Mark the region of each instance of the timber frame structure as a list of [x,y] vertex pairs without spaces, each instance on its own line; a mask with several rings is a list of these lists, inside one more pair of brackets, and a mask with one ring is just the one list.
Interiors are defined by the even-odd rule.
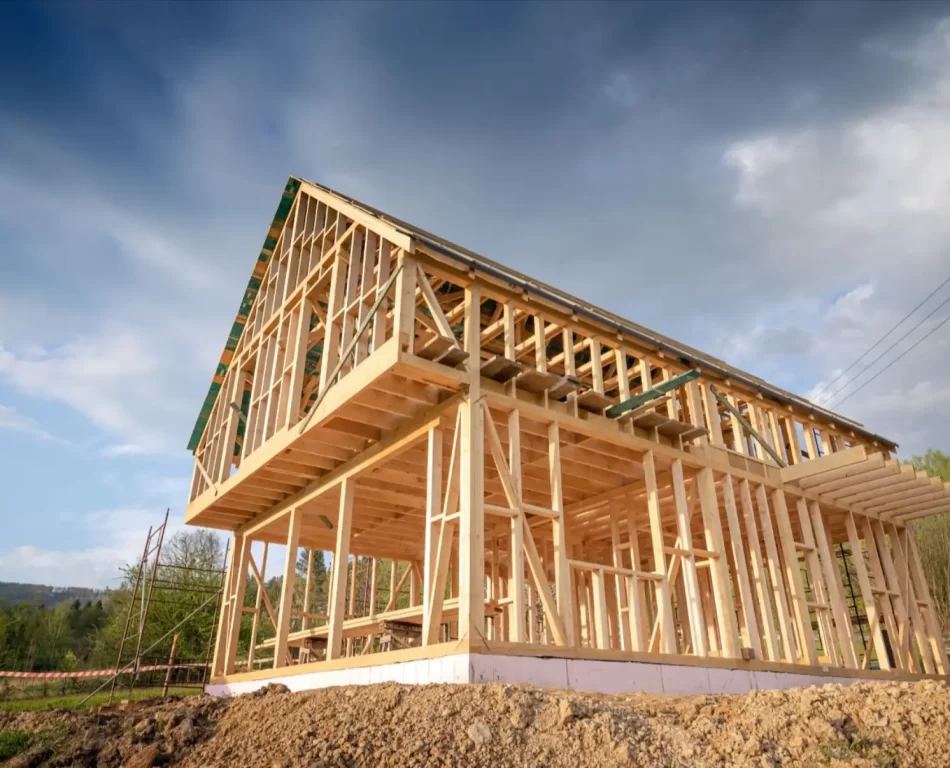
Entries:
[[[211,676],[221,691],[242,690],[280,678],[440,659],[451,655],[518,658],[518,676],[540,659],[636,663],[638,672],[612,685],[635,689],[649,665],[729,670],[760,675],[789,673],[866,679],[948,674],[948,660],[914,541],[913,519],[950,510],[950,487],[891,457],[896,445],[850,421],[683,345],[621,319],[319,185],[290,178],[189,445],[196,455],[186,522],[234,532]],[[330,551],[326,613],[312,613],[310,574],[301,590],[297,567],[299,549]],[[275,606],[263,587],[264,567],[252,554],[252,542],[284,546],[282,590]],[[854,611],[847,606],[841,561],[849,555],[869,628],[866,646],[856,636]],[[358,611],[354,599],[357,558],[371,565],[370,600]],[[377,589],[377,567],[384,558],[392,572],[387,593]],[[393,628],[404,631],[409,647],[393,650]],[[273,627],[267,640],[257,640],[262,621]],[[482,679],[505,679],[497,663]],[[604,687],[592,680],[573,680],[578,688]]]

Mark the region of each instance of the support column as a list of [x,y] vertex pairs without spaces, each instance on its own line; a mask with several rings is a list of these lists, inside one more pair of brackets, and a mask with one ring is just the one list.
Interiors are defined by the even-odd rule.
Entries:
[[299,508],[292,508],[289,514],[287,546],[284,567],[281,594],[279,599],[278,622],[275,644],[274,665],[275,670],[286,659],[288,652],[288,638],[293,600],[296,571],[296,563],[302,517],[302,513]]
[[[555,421],[548,428],[549,467],[552,510],[559,515],[552,522],[556,598],[557,610],[564,628],[566,646],[573,646],[580,641],[574,634],[573,606],[571,576],[568,562],[560,454],[560,441],[559,426]],[[545,617],[549,624],[552,618]]]
[[722,646],[722,656],[729,658],[741,658],[741,652],[735,606],[730,585],[714,477],[712,468],[704,468],[697,474],[697,479],[707,547],[709,551],[716,553],[716,557],[711,558],[709,567],[713,592],[715,599],[716,615]]
[[646,495],[654,560],[654,571],[659,578],[656,585],[657,618],[660,636],[660,649],[662,653],[673,654],[677,653],[670,589],[667,573],[661,511],[656,480],[655,461],[653,451],[647,451],[643,456],[643,465],[646,488]]
[[480,289],[473,285],[465,289],[464,349],[468,352],[468,395],[460,404],[460,458],[459,596],[459,618],[458,637],[474,644],[483,643],[485,589],[484,546],[484,449],[482,409],[478,401],[480,397]]
[[251,542],[250,538],[242,535],[235,535],[235,553],[233,564],[236,568],[233,579],[233,597],[231,603],[229,628],[227,638],[227,646],[224,669],[225,675],[235,672],[237,648],[241,628],[246,587]]
[[441,514],[442,488],[443,434],[441,428],[432,428],[428,434],[425,547],[425,556],[423,580],[423,619],[422,640],[423,644],[428,644],[432,615],[432,596],[439,539],[433,527],[439,520]]
[[348,478],[343,480],[340,489],[340,499],[336,543],[331,569],[332,578],[331,593],[329,600],[329,624],[326,656],[327,660],[338,658],[342,655],[342,643],[347,573],[353,505],[354,488],[353,481]]
[[[509,608],[509,634],[507,638],[508,642],[525,642],[525,582],[523,542],[524,528],[520,516],[511,521],[511,533],[509,545],[508,596],[511,601]],[[515,487],[519,500],[523,500],[521,457],[520,424],[520,414],[516,409],[509,414],[508,427],[509,453],[509,465],[512,482]]]

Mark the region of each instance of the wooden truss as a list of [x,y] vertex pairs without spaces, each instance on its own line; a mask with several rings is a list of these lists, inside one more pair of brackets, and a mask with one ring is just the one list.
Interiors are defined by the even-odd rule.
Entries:
[[[253,668],[332,663],[358,655],[426,652],[446,643],[508,652],[761,665],[805,665],[856,673],[873,667],[907,675],[948,673],[947,659],[911,529],[913,519],[950,508],[948,487],[889,458],[891,446],[842,419],[723,374],[721,363],[685,364],[663,345],[515,285],[496,265],[315,185],[301,182],[278,233],[240,334],[221,373],[197,446],[187,521],[234,532],[214,664],[216,677],[266,674]],[[281,556],[281,591],[275,600],[266,590],[264,570]],[[860,592],[848,607],[840,553],[846,553]],[[313,552],[330,552],[325,584],[314,580]]]

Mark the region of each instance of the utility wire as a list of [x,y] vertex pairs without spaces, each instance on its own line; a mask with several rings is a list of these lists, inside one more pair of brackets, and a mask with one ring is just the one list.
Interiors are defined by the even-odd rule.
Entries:
[[[889,347],[872,361],[866,365],[850,380],[833,392],[826,398],[824,407],[830,408],[839,406],[840,402],[832,406],[831,401],[841,392],[846,389],[865,372],[885,356],[938,311],[950,301],[950,297],[948,297]],[[894,363],[892,362],[887,365],[882,371]],[[871,380],[877,376],[877,373]],[[898,359],[902,357],[905,352]]]
[[813,400],[822,391],[836,382],[869,354],[882,342],[946,285],[950,282],[950,276],[923,300],[909,312],[897,323],[893,326],[859,357],[830,381],[819,386],[812,395]]
[[857,389],[845,396],[838,404],[838,407],[845,402],[851,397],[873,381],[890,367],[896,363],[950,320],[950,314],[925,335],[919,339],[890,363],[875,374]]

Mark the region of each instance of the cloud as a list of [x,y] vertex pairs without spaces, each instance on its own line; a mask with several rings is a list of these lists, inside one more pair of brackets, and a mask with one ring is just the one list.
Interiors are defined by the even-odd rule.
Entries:
[[8,429],[28,435],[39,440],[59,443],[64,445],[69,443],[64,440],[53,435],[41,427],[35,419],[19,413],[13,406],[0,405],[0,429]]
[[25,395],[66,403],[104,431],[127,438],[129,442],[105,450],[109,456],[173,450],[184,441],[182,435],[192,410],[177,393],[166,388],[168,373],[164,366],[174,364],[174,347],[166,341],[130,328],[121,328],[94,336],[78,337],[59,346],[43,349],[43,355],[19,353],[0,345],[0,377]]
[[[117,587],[122,579],[121,568],[141,557],[149,527],[160,525],[163,513],[138,507],[124,507],[94,512],[74,517],[65,515],[59,525],[80,527],[97,544],[88,547],[55,549],[24,545],[13,547],[0,554],[0,580],[45,584],[56,586],[72,586],[96,588]],[[166,538],[184,528],[183,522],[170,518]]]
[[[786,291],[782,306],[799,304],[798,318],[761,309],[752,330],[745,336],[736,328],[733,349],[753,366],[777,337],[805,321],[813,342],[799,350],[794,365],[818,379],[809,394],[901,442],[904,452],[919,452],[928,447],[943,447],[950,424],[950,362],[948,333],[939,330],[894,366],[889,364],[946,315],[942,311],[867,371],[862,369],[950,294],[945,290],[843,377],[838,375],[899,321],[914,306],[945,278],[950,259],[950,222],[944,214],[950,204],[950,153],[945,140],[950,131],[950,21],[944,20],[926,35],[899,48],[872,47],[876,55],[898,56],[915,68],[916,82],[899,100],[870,112],[793,132],[769,133],[734,141],[723,151],[722,162],[734,175],[733,200],[751,220],[767,217],[768,227],[756,238],[759,273],[763,280],[786,274],[778,286]],[[816,308],[809,310],[810,298],[827,294]],[[876,374],[880,376],[858,393],[858,386]],[[787,342],[778,348],[794,350]]]

